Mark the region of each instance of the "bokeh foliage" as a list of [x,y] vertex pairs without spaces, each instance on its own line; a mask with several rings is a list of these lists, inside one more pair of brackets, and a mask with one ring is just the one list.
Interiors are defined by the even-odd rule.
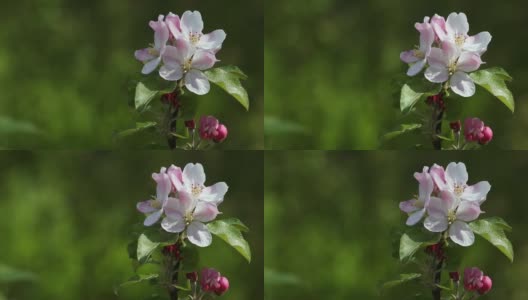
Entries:
[[121,288],[119,297],[114,295],[113,288],[133,275],[132,261],[128,258],[127,247],[134,227],[145,219],[135,208],[136,202],[148,199],[155,194],[155,183],[151,177],[152,172],[157,172],[161,166],[167,166],[173,163],[182,166],[189,162],[201,162],[204,166],[209,184],[224,180],[230,188],[219,208],[224,214],[220,218],[238,217],[251,229],[246,237],[251,247],[253,258],[250,264],[232,248],[220,239],[214,238],[212,246],[201,250],[200,268],[206,266],[217,268],[230,279],[231,287],[225,297],[229,299],[258,299],[262,298],[263,266],[263,153],[254,151],[241,153],[212,151],[206,154],[199,152],[175,155],[167,151],[135,152],[35,152],[1,151],[0,156],[0,189],[2,193],[0,209],[5,215],[0,220],[2,243],[0,250],[0,265],[5,265],[32,273],[35,278],[32,282],[0,283],[0,293],[6,294],[8,299],[145,299],[157,290],[146,284]]
[[186,10],[200,10],[203,16],[206,32],[221,28],[227,32],[227,38],[218,57],[221,61],[218,65],[238,65],[250,78],[243,83],[251,97],[249,113],[220,88],[212,87],[212,91],[204,97],[193,97],[199,100],[198,115],[213,114],[229,128],[229,137],[220,147],[224,149],[259,149],[263,147],[263,39],[263,5],[261,0],[232,0],[228,6],[223,2],[210,0],[108,1],[102,0],[82,1],[49,0],[43,1],[22,0],[4,2],[0,15],[2,26],[0,30],[0,84],[2,91],[0,102],[1,116],[30,123],[39,130],[38,134],[25,132],[6,133],[0,128],[1,147],[23,149],[33,148],[76,149],[107,149],[121,146],[136,148],[142,147],[153,138],[146,135],[124,143],[113,140],[115,133],[135,126],[135,112],[128,104],[133,98],[133,81],[139,78],[142,64],[134,59],[134,50],[146,47],[153,42],[153,33],[147,23],[159,14],[166,14],[171,11],[180,15]]
[[[292,0],[286,1],[272,0],[266,7],[266,16],[274,16],[266,19],[265,32],[265,115],[302,126],[304,132],[277,132],[276,121],[270,130],[266,130],[266,147],[276,149],[375,149],[380,147],[380,137],[401,123],[414,123],[399,113],[399,91],[407,66],[399,60],[399,52],[410,49],[418,43],[418,34],[413,24],[435,13],[445,16],[452,12],[465,12],[468,16],[471,34],[488,30],[494,37],[483,60],[488,62],[483,68],[499,66],[507,70],[514,79],[509,85],[516,100],[516,111],[514,115],[503,105],[485,90],[478,88],[477,94],[470,99],[455,98],[447,102],[450,119],[464,119],[471,116],[479,117],[494,129],[494,141],[487,147],[506,149],[528,149],[528,141],[524,136],[528,128],[528,107],[524,104],[528,96],[528,87],[526,83],[528,66],[524,49],[528,42],[528,32],[519,29],[528,26],[525,15],[526,2],[518,0],[504,2],[491,0],[473,1],[421,1],[405,0],[401,1],[369,0],[352,1],[346,0]],[[417,138],[411,137],[383,145],[384,148],[413,148]],[[288,122],[284,127],[291,127]]]
[[[505,299],[520,300],[528,298],[528,288],[524,282],[523,275],[528,265],[528,243],[525,238],[527,227],[525,214],[528,208],[526,200],[525,175],[528,170],[528,158],[523,152],[514,152],[503,155],[480,152],[471,154],[450,152],[435,153],[431,152],[366,152],[274,151],[265,153],[265,256],[266,268],[297,278],[295,285],[290,280],[281,286],[275,281],[286,275],[266,276],[266,299],[413,299],[413,292],[421,291],[419,286],[408,285],[387,290],[380,294],[380,286],[384,282],[398,278],[399,274],[417,272],[416,265],[404,266],[399,263],[397,251],[400,237],[391,235],[405,225],[406,216],[398,209],[399,202],[409,199],[418,192],[418,185],[412,174],[434,163],[446,166],[450,161],[463,161],[467,166],[470,184],[487,179],[492,186],[487,200],[481,208],[486,212],[481,218],[496,216],[503,218],[514,228],[508,235],[515,249],[515,259],[513,264],[486,240],[477,237],[474,245],[466,249],[457,248],[456,254],[460,259],[461,267],[478,266],[493,278],[493,290],[481,299]],[[425,299],[432,298],[426,293]]]

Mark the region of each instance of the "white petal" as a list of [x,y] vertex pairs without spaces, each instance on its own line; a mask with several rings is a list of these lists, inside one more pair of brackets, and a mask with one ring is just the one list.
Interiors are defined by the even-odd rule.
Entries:
[[202,49],[212,50],[216,49],[221,48],[222,44],[226,37],[226,33],[222,30],[216,30],[208,34],[203,35],[200,39],[199,43],[196,46]]
[[449,77],[449,73],[447,67],[431,66],[425,71],[425,78],[431,82],[436,83],[442,83],[447,81]]
[[184,33],[199,33],[201,34],[203,30],[203,22],[202,17],[199,11],[193,11],[195,12],[187,11],[185,12],[184,12],[181,18],[181,22],[180,24],[181,28]]
[[203,186],[204,182],[205,184],[206,176],[203,167],[200,163],[192,164],[194,163],[188,163],[184,168],[182,175],[183,180],[186,185],[186,186],[190,187],[190,185],[194,184],[199,186]]
[[460,221],[456,221],[450,226],[449,231],[449,235],[451,239],[454,242],[460,245],[465,247],[469,246],[473,244],[475,238],[473,233],[469,226],[465,223]]
[[486,181],[482,181],[474,185],[466,187],[461,197],[463,200],[472,201],[480,201],[486,199],[487,195],[491,188],[491,185]]
[[208,187],[206,187],[202,192],[200,196],[200,200],[217,204],[221,203],[223,200],[224,196],[228,190],[228,185],[224,182],[220,182]]
[[480,207],[480,205],[476,202],[465,201],[461,201],[457,209],[456,213],[456,217],[457,219],[462,221],[469,222],[474,220],[477,219],[481,212]]
[[492,38],[491,34],[488,32],[482,32],[474,36],[468,37],[465,42],[463,48],[464,50],[474,52],[479,54],[483,54],[487,49],[488,45],[490,42]]
[[161,225],[161,226],[165,231],[173,233],[177,233],[182,232],[185,228],[185,222],[183,218],[177,218],[167,217],[162,220]]
[[144,65],[142,69],[142,73],[146,75],[150,74],[151,72],[155,70],[161,61],[161,58],[159,57],[156,58],[149,61]]
[[427,208],[427,211],[429,215],[435,218],[447,218],[448,212],[449,214],[449,203],[440,198],[436,197],[431,197],[429,204]]
[[153,200],[146,200],[148,201],[138,202],[136,206],[136,207],[139,212],[147,214],[155,211],[159,209],[151,206],[151,201]]
[[180,80],[183,76],[183,71],[180,65],[177,65],[172,67],[165,65],[164,65],[160,68],[159,73],[159,75],[164,79],[170,81],[176,81]]
[[414,63],[421,59],[415,56],[415,51],[413,50],[407,50],[409,51],[404,51],[400,53],[400,59],[404,62],[409,64],[410,63]]
[[472,72],[478,70],[482,63],[483,63],[479,55],[475,53],[467,52],[463,52],[458,59],[456,68],[460,71],[467,72]]
[[412,200],[403,201],[399,203],[399,207],[402,212],[409,213],[419,210],[419,208],[415,206],[416,201],[417,201],[416,199],[412,199]]
[[414,76],[418,74],[424,67],[426,63],[426,59],[422,59],[411,65],[408,70],[407,73],[408,76]]
[[441,67],[443,68],[447,68],[449,62],[443,50],[439,48],[432,48],[427,58],[427,60],[430,66]]
[[196,51],[196,52],[193,57],[191,66],[193,69],[202,70],[206,70],[212,68],[217,61],[217,60],[214,54],[210,52],[201,50],[203,51]]
[[151,214],[145,219],[144,224],[146,226],[150,226],[157,222],[161,216],[162,212],[162,210],[159,210]]
[[463,72],[455,72],[451,78],[450,82],[451,88],[455,93],[463,97],[470,97],[474,95],[476,87],[473,81],[469,76],[469,75]]
[[187,232],[187,236],[190,242],[200,247],[205,247],[209,246],[212,242],[212,235],[204,224],[199,222],[192,222],[188,227]]
[[448,227],[448,222],[447,217],[441,218],[435,218],[431,216],[429,216],[425,219],[424,223],[424,227],[430,231],[433,232],[441,232],[445,231]]
[[208,93],[210,89],[210,84],[207,78],[201,71],[195,70],[191,70],[186,74],[185,79],[185,85],[188,90],[198,95],[203,95]]
[[208,222],[214,220],[219,213],[219,212],[216,205],[214,204],[204,202],[200,201],[201,202],[198,202],[194,211],[193,216],[196,221],[203,222]]
[[444,168],[436,164],[435,164],[430,168],[430,173],[432,177],[434,182],[438,188],[440,191],[448,189],[445,181],[445,173]]
[[449,34],[452,35],[457,34],[461,34],[465,35],[468,33],[469,29],[469,24],[467,20],[467,16],[463,13],[451,13],[448,17],[446,21],[446,28]]
[[447,182],[449,186],[454,187],[455,185],[462,186],[466,185],[466,184],[468,180],[468,175],[465,164],[461,162],[459,163],[451,162],[447,167],[445,173],[445,177]]
[[410,215],[409,216],[406,222],[406,225],[411,226],[415,225],[417,223],[422,219],[425,214],[425,208],[423,209],[421,209],[415,212]]

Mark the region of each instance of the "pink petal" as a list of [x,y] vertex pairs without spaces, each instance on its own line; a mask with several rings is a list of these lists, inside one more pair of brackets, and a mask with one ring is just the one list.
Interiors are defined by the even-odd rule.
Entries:
[[465,72],[470,72],[478,70],[481,64],[483,63],[479,55],[474,53],[468,52],[463,52],[459,57],[457,63],[457,70],[459,70]]
[[421,59],[417,57],[413,54],[415,53],[414,50],[409,50],[400,53],[400,58],[403,62],[408,63],[412,63],[416,62]]
[[465,42],[463,48],[464,50],[474,52],[479,54],[483,54],[487,49],[488,45],[490,42],[492,38],[491,34],[488,32],[482,32],[478,34],[477,35],[468,37]]
[[205,182],[206,178],[206,176],[203,167],[200,163],[195,164],[191,163],[188,163],[184,168],[182,175],[183,182],[185,183],[187,187],[190,187],[190,185],[195,184],[193,185],[203,186]]
[[441,232],[445,231],[448,227],[448,222],[447,217],[438,217],[428,216],[424,221],[424,227],[427,229],[432,232]]
[[205,247],[209,246],[212,242],[212,238],[211,234],[207,228],[203,223],[197,222],[193,222],[188,226],[187,231],[187,236],[190,242],[200,247]]
[[226,37],[226,33],[222,30],[216,30],[208,34],[206,34],[201,37],[197,47],[202,48],[200,49],[212,50],[221,48],[222,44]]
[[412,226],[416,224],[422,219],[425,214],[425,209],[421,209],[411,214],[408,218],[405,225]]
[[459,205],[457,209],[456,215],[457,219],[467,222],[473,221],[473,220],[477,219],[481,212],[479,204],[475,202],[466,201],[462,201]]
[[210,52],[206,51],[198,51],[194,54],[192,62],[192,68],[195,69],[202,70],[206,70],[212,68],[217,61],[217,60],[214,54]]
[[469,226],[465,223],[460,221],[456,221],[450,226],[449,231],[449,235],[451,239],[454,242],[460,245],[465,247],[469,246],[473,244],[475,238],[473,233]]
[[192,12],[191,11],[188,11],[184,12],[181,18],[181,23],[180,23],[182,31],[186,34],[191,33],[197,33],[201,34],[203,30],[203,21],[200,12],[196,11]]
[[427,68],[424,74],[425,78],[431,82],[436,83],[441,83],[446,82],[449,78],[449,73],[447,68],[446,67],[436,66],[432,66],[432,65],[428,68]]
[[161,225],[161,226],[165,231],[173,233],[177,233],[182,232],[185,228],[185,222],[183,218],[181,217],[175,217],[177,218],[167,216],[167,217],[162,220]]
[[208,187],[206,187],[202,192],[200,196],[200,200],[213,203],[218,204],[222,202],[225,194],[226,194],[228,190],[228,185],[224,182],[220,182]]
[[463,72],[455,72],[452,76],[450,82],[451,89],[457,94],[463,97],[470,97],[474,95],[476,89],[475,85],[473,81],[469,76],[469,75]]
[[463,199],[469,201],[474,201],[481,202],[481,201],[486,199],[487,195],[491,188],[491,185],[486,181],[482,181],[474,185],[466,187],[461,197]]
[[446,28],[448,33],[452,35],[459,34],[466,35],[469,31],[469,24],[467,20],[467,16],[463,13],[451,13],[448,17],[446,23]]
[[201,222],[208,222],[214,220],[219,213],[219,212],[216,205],[200,201],[196,206],[193,215],[194,219]]
[[149,50],[151,49],[149,48],[144,48],[146,49],[142,49],[135,51],[135,58],[140,61],[143,62],[145,62],[151,60],[155,58],[155,56],[151,55]]
[[186,74],[185,79],[185,85],[188,90],[198,95],[204,95],[208,93],[210,89],[210,84],[207,78],[201,71],[195,70],[191,70]]
[[453,187],[456,185],[461,186],[465,186],[468,180],[468,175],[465,164],[461,162],[459,163],[452,162],[447,166],[445,174],[446,176],[446,180],[449,186]]

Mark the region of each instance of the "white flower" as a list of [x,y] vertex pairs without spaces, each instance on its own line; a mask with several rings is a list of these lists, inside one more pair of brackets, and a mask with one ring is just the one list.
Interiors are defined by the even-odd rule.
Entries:
[[169,195],[171,191],[172,187],[168,174],[166,174],[166,168],[161,168],[160,173],[153,173],[152,178],[157,182],[156,195],[155,199],[145,201],[137,203],[137,209],[141,212],[148,215],[147,216],[144,222],[144,226],[150,226],[157,222],[160,218],[164,211],[166,205],[170,198]]
[[418,49],[408,50],[410,51],[405,51],[400,54],[400,59],[406,63],[408,63],[410,66],[407,73],[408,76],[414,76],[420,72],[425,66],[433,43],[435,39],[435,34],[432,26],[429,22],[429,17],[425,17],[423,23],[416,23],[415,27],[420,33],[420,44]]
[[200,12],[196,11],[192,12],[191,11],[187,11],[182,14],[180,25],[181,29],[179,34],[194,47],[198,49],[208,50],[215,53],[221,49],[223,41],[225,40],[226,36],[225,32],[222,30],[216,30],[208,34],[204,34],[202,33],[204,25]]
[[202,201],[218,205],[223,201],[224,196],[229,188],[225,182],[220,182],[208,187],[204,186],[206,177],[203,167],[200,163],[195,164],[189,163],[184,167],[181,181],[178,180],[172,181],[180,197],[184,197]]
[[431,174],[437,187],[442,191],[447,191],[452,193],[459,199],[469,201],[474,201],[480,204],[486,200],[487,194],[490,190],[491,186],[488,181],[483,181],[471,186],[467,185],[468,178],[468,174],[464,163],[456,163],[452,162],[446,167],[445,173],[440,171]]
[[219,213],[216,204],[208,203],[194,199],[185,194],[181,194],[178,199],[173,198],[168,201],[165,210],[166,217],[162,221],[161,225],[164,230],[168,232],[177,233],[185,231],[186,235],[190,242],[200,247],[206,247],[210,245],[212,241],[212,237],[207,227],[204,223],[214,220]]
[[474,234],[466,222],[469,222],[477,219],[481,212],[479,203],[474,201],[462,201],[451,192],[447,191],[444,191],[440,193],[441,198],[431,197],[427,210],[428,216],[424,222],[424,227],[432,232],[443,232],[448,230],[448,234],[451,240],[459,245],[467,247],[473,244],[475,239]]

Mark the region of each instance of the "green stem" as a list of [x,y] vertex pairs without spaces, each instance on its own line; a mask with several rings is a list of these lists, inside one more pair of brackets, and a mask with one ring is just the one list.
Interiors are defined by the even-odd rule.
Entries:
[[[441,290],[442,289],[437,286],[441,283],[441,275],[444,262],[444,256],[437,260],[436,254],[432,252],[433,260],[433,264],[432,262],[433,270],[433,284],[432,295],[434,300],[441,300]],[[442,249],[445,243],[441,242],[440,243],[440,249]]]

